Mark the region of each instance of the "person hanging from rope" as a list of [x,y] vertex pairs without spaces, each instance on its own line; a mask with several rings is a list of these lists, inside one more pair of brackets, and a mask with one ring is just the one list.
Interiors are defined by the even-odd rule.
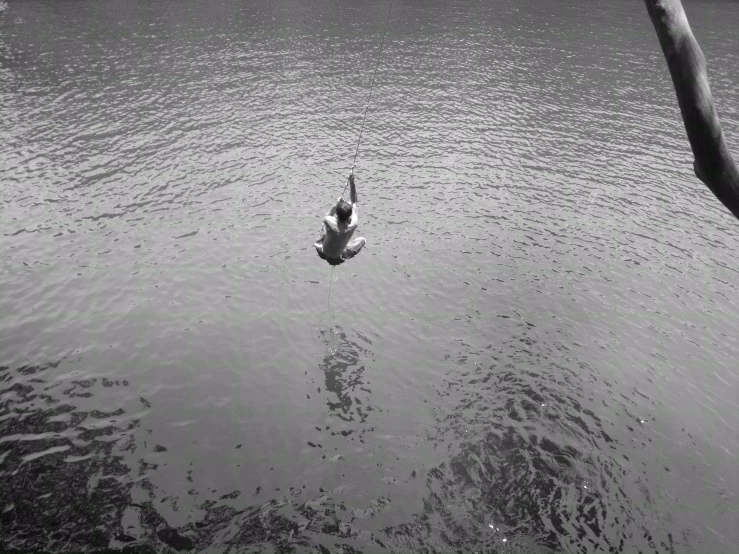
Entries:
[[338,198],[336,205],[332,207],[323,219],[320,237],[314,245],[319,256],[331,265],[339,265],[358,254],[367,242],[361,237],[351,240],[358,224],[357,203],[357,197],[353,169],[346,178],[350,187],[350,203],[344,200],[343,195]]
[[351,240],[358,223],[356,190],[353,171],[355,166],[374,86],[375,79],[393,5],[393,0],[391,0],[376,61],[367,101],[365,108],[353,161],[352,168],[347,177],[347,185],[351,185],[350,194],[350,204],[343,199],[343,191],[336,204],[327,214],[324,218],[320,237],[314,245],[319,256],[333,266],[338,265],[358,254],[367,242],[362,237]]

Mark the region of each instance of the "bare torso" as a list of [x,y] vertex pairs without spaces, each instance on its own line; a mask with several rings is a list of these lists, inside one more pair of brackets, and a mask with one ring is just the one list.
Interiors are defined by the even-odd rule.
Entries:
[[[343,197],[339,197],[335,206],[324,216],[321,236],[315,245],[318,255],[326,260],[332,265],[337,265],[357,254],[367,242],[361,237],[351,241],[358,224],[357,197],[353,171],[347,175],[347,183],[350,187],[350,196],[351,202],[347,204]],[[337,217],[337,213],[341,213],[344,218],[348,217],[348,220],[342,221]]]
[[334,216],[328,215],[324,218],[323,227],[325,234],[322,241],[322,249],[323,253],[327,258],[338,259],[341,255],[351,239],[358,224],[358,216],[355,208],[348,222],[341,222]]

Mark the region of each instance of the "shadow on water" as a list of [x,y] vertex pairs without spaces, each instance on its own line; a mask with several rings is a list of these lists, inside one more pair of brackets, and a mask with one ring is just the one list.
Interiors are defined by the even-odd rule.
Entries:
[[[638,422],[625,405],[612,405],[592,391],[611,387],[599,371],[569,355],[564,342],[524,323],[512,323],[508,339],[478,350],[465,344],[446,356],[452,367],[439,397],[449,409],[439,410],[435,428],[427,438],[443,461],[425,467],[424,494],[413,517],[378,524],[389,502],[378,488],[358,502],[355,492],[344,493],[362,477],[355,474],[333,488],[325,476],[315,482],[281,483],[279,495],[255,504],[239,491],[191,506],[178,488],[173,495],[191,515],[178,527],[170,525],[159,507],[172,498],[149,480],[153,471],[168,458],[167,448],[146,446],[147,431],[141,423],[153,408],[149,401],[124,392],[133,388],[128,381],[65,372],[61,362],[44,366],[0,367],[0,551],[82,551],[163,552],[186,551],[263,552],[519,552],[546,554],[556,552],[673,552],[693,549],[690,533],[662,517],[659,507],[665,498],[654,498],[655,486],[645,474],[629,469],[652,440],[634,424],[618,431],[592,409],[599,403]],[[347,467],[360,463],[371,440],[371,391],[365,381],[365,364],[372,362],[371,341],[360,337],[355,342],[339,329],[336,353],[324,355],[320,365],[328,426],[321,430],[325,449],[349,444],[360,449]],[[87,409],[105,402],[122,404],[99,409]],[[370,476],[360,487],[373,487]]]
[[131,466],[128,454],[136,450],[135,434],[143,413],[127,413],[121,408],[82,410],[76,404],[95,396],[101,389],[127,387],[128,381],[103,378],[76,378],[75,372],[59,378],[48,375],[61,364],[55,363],[43,366],[25,367],[12,371],[7,367],[0,368],[0,481],[0,503],[3,507],[0,522],[3,531],[0,540],[2,550],[40,551],[96,550],[110,548],[133,552],[154,552],[143,543],[153,542],[179,549],[192,547],[192,541],[168,527],[149,505],[138,505],[133,513],[129,489],[140,479],[150,465],[141,458],[137,466]]
[[[690,533],[663,518],[659,507],[666,499],[653,497],[656,485],[644,474],[630,469],[652,440],[635,425],[620,430],[596,414],[598,404],[633,421],[639,421],[624,404],[613,405],[612,396],[599,397],[594,391],[612,386],[599,371],[569,353],[566,341],[524,322],[507,322],[500,328],[509,338],[479,349],[462,343],[444,357],[450,369],[439,397],[444,406],[427,438],[438,462],[426,464],[421,498],[410,517],[385,519],[392,495],[402,494],[396,486],[389,492],[360,469],[368,454],[381,458],[373,432],[379,413],[373,408],[365,371],[374,358],[371,341],[358,335],[354,339],[338,328],[336,352],[324,354],[319,366],[322,383],[314,383],[325,406],[326,428],[317,428],[325,455],[314,464],[318,484],[296,474],[294,483],[282,483],[270,499],[254,503],[259,489],[250,497],[238,490],[194,505],[197,494],[177,487],[171,495],[151,481],[154,471],[175,453],[147,443],[148,431],[142,423],[156,406],[130,391],[135,388],[127,381],[67,372],[63,363],[0,369],[0,550],[164,552],[217,550],[225,552],[497,552],[670,552],[692,548]],[[188,516],[176,527],[162,506],[172,499]],[[328,346],[326,330],[320,338]],[[107,403],[105,410],[91,408]]]
[[434,553],[453,552],[513,552],[547,554],[557,552],[673,552],[692,549],[690,532],[664,518],[660,505],[665,501],[649,495],[655,486],[629,469],[639,450],[647,449],[651,440],[633,427],[629,443],[617,436],[591,408],[596,398],[590,391],[599,386],[610,387],[608,382],[597,383],[601,372],[568,356],[554,354],[562,347],[545,336],[538,338],[525,327],[483,357],[494,361],[488,365],[469,362],[484,351],[465,353],[457,361],[464,371],[450,373],[447,390],[441,395],[450,399],[452,408],[438,419],[436,447],[446,449],[446,461],[426,471],[426,494],[421,511],[409,522],[383,530],[394,551]]
[[[62,362],[41,366],[16,368],[0,367],[0,507],[0,552],[78,551],[83,552],[117,551],[131,553],[190,551],[259,552],[335,552],[337,543],[343,552],[362,552],[362,545],[377,544],[372,534],[352,526],[352,519],[371,517],[376,502],[358,511],[344,504],[341,485],[332,490],[300,484],[279,487],[280,494],[263,503],[238,502],[245,497],[240,490],[196,505],[187,504],[188,496],[197,498],[197,486],[183,495],[178,488],[173,495],[153,483],[152,475],[159,465],[167,466],[167,447],[146,445],[148,431],[142,423],[156,405],[125,390],[134,388],[128,381],[86,376],[76,370],[65,374]],[[363,381],[364,365],[360,362],[373,354],[338,332],[337,353],[325,356],[319,367],[323,373],[327,411],[331,424],[326,426],[325,445],[361,443],[368,419],[370,391]],[[171,526],[161,507],[167,500],[190,512],[185,525]],[[129,408],[109,404],[106,410],[86,408],[103,403],[120,403]],[[252,496],[260,496],[260,486]]]

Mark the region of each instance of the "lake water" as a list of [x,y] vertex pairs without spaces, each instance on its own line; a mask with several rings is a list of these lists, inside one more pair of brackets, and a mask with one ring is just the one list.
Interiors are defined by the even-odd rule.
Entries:
[[[358,1],[10,1],[0,24],[0,545],[6,550],[170,552],[662,552],[732,553],[739,542],[739,300],[739,224],[692,173],[692,158],[664,60],[642,1],[394,0],[357,161],[360,228],[368,247],[334,272],[312,249],[323,215],[338,195],[353,158],[389,3]],[[708,59],[711,85],[729,144],[739,154],[739,2],[685,1],[690,23]]]

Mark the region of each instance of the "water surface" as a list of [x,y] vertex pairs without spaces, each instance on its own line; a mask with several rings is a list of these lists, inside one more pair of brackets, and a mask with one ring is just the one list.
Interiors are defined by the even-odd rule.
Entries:
[[[732,552],[739,539],[739,412],[737,271],[739,230],[733,217],[692,174],[692,159],[664,61],[643,4],[636,1],[395,1],[358,156],[360,233],[369,243],[358,257],[336,269],[328,303],[330,269],[312,250],[322,215],[341,191],[356,145],[389,3],[266,1],[51,2],[11,0],[0,25],[0,543],[6,549],[244,552]],[[712,89],[729,143],[739,156],[739,4],[718,0],[685,2],[691,25],[708,58]]]

